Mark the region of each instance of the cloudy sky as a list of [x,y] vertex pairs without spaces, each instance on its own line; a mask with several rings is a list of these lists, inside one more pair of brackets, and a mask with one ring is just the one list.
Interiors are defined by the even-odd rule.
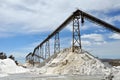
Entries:
[[[29,54],[28,53],[33,51],[34,47],[36,46],[43,40],[54,30],[67,18],[77,9],[83,10],[84,11],[90,14],[111,24],[116,26],[116,27],[120,28],[120,0],[76,0],[72,1],[68,0],[0,0],[0,48],[0,52],[4,52],[8,55],[13,54],[16,58],[17,60],[22,61],[24,60],[25,55]],[[94,55],[103,58],[120,58],[120,35],[106,29],[99,25],[97,25],[86,20],[85,19],[85,23],[81,28],[82,45],[84,49],[89,51],[90,52]],[[60,33],[61,39],[61,46],[62,48],[71,46],[72,35],[72,23],[71,23]],[[53,42],[52,39],[51,42]]]

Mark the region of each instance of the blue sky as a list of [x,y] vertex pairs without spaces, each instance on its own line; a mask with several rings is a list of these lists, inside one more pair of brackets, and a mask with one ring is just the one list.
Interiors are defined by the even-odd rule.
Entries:
[[[30,52],[32,52],[35,46],[36,46],[43,40],[54,30],[67,18],[77,9],[80,9],[105,21],[120,28],[120,0],[77,0],[73,1],[65,0],[0,0],[0,48],[0,52],[4,52],[8,55],[13,54],[16,58],[16,59],[20,61],[24,61],[24,57]],[[85,24],[81,28],[82,39],[82,43],[83,49],[84,49],[90,52],[94,55],[103,58],[120,58],[120,44],[120,35],[112,32],[106,29],[101,26],[97,25],[86,20],[85,19]],[[71,46],[72,34],[72,23],[70,23],[64,30],[60,32],[61,40],[61,46],[62,48],[69,47]],[[53,39],[51,39],[51,44],[53,44]],[[51,48],[54,46],[50,45],[52,46]]]

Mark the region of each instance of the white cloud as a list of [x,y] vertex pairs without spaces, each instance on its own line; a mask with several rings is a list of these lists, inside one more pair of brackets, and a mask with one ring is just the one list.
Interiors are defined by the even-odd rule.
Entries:
[[111,23],[115,21],[119,21],[120,23],[120,15],[117,15],[110,18],[108,17],[105,19],[111,22]]
[[104,39],[102,35],[100,34],[85,34],[81,36],[81,38],[86,39],[88,39],[96,41],[104,41]]
[[91,42],[90,41],[86,41],[82,40],[81,42],[83,46],[91,46]]
[[109,37],[109,38],[114,39],[120,39],[120,34],[114,33],[110,36]]
[[[24,34],[29,33],[34,33],[48,31],[54,30],[56,28],[68,17],[72,14],[72,12],[76,10],[78,8],[87,12],[92,11],[106,12],[110,11],[113,9],[120,9],[120,0],[76,0],[72,1],[68,0],[0,0],[0,25],[1,37],[13,36],[11,33],[20,33]],[[82,38],[84,38],[88,40],[83,41],[82,40],[82,44],[87,45],[95,44],[97,45],[101,44],[105,42],[103,36],[99,34],[87,34],[82,36]],[[100,14],[98,13],[97,17],[102,17],[100,16],[99,15],[104,15],[102,18],[107,21],[111,23],[113,21],[118,20],[120,21],[118,16],[114,16],[111,18],[105,17],[105,15],[104,14]],[[34,47],[35,45],[36,47],[36,43],[35,42],[34,46],[27,46],[23,48],[25,49],[21,49],[21,51],[17,50],[20,52],[16,52],[16,54],[19,53],[22,55],[24,54],[21,54],[22,50],[32,51]],[[87,29],[91,27],[89,26],[84,25],[86,26],[81,28],[86,30]],[[70,42],[70,39],[69,41],[66,39],[67,42]],[[87,39],[93,40],[91,41],[90,41]],[[91,13],[94,14],[96,15],[96,13]],[[67,44],[66,46],[68,46]]]
[[111,42],[108,42],[102,45],[96,45],[90,46],[84,49],[87,50],[96,56],[98,56],[102,58],[119,58],[120,54],[120,48],[119,50],[120,45],[118,45],[120,42],[120,41],[115,41]]
[[82,40],[82,46],[85,47],[96,46],[103,45],[107,43],[107,41],[105,41],[104,36],[101,34],[97,34],[93,33],[95,34],[85,34],[81,36]]
[[99,29],[94,32],[98,33],[96,32],[102,32],[102,33],[106,32],[106,29]]
[[[9,32],[24,33],[34,33],[38,32],[47,31],[53,30],[58,26],[77,8],[88,11],[91,10],[103,11],[107,11],[111,9],[119,9],[120,7],[120,1],[118,0],[99,0],[95,1],[97,0],[87,1],[89,0],[77,0],[73,1],[65,0],[46,0],[45,1],[39,0],[5,0],[1,0],[0,3],[0,24],[1,28],[7,29],[6,30],[2,32]],[[19,29],[19,31],[17,30],[16,32],[16,29]],[[94,2],[94,6],[93,4]]]
[[[118,21],[120,22],[120,15],[117,15],[110,17],[106,15],[102,15],[103,20],[111,24],[115,25],[116,24],[113,22]],[[99,15],[100,17],[100,14]]]
[[0,38],[12,37],[15,35],[13,34],[5,33],[1,33],[0,31]]

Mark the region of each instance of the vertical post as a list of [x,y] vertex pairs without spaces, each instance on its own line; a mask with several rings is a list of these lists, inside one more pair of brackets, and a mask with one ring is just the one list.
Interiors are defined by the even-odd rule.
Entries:
[[37,49],[35,49],[34,60],[34,62],[37,62],[37,57],[35,56],[37,53]]
[[80,30],[80,23],[79,25],[80,20],[79,22],[80,16],[74,16],[73,21],[73,35],[72,48],[72,52],[74,52],[76,48],[77,50],[79,48],[81,51],[81,43]]
[[28,59],[30,58],[26,57],[26,61],[28,61]]
[[[40,48],[38,46],[38,56],[40,56],[40,50],[39,52]],[[38,57],[38,61],[40,64],[40,57]]]
[[33,65],[34,67],[34,53],[33,55],[32,53],[31,58]]
[[[40,52],[41,49],[39,45],[38,52],[38,56],[42,55],[41,54],[41,50]],[[40,59],[39,57],[39,63],[40,61],[41,57]]]
[[[44,58],[44,50],[43,46],[44,45],[40,46],[40,56]],[[41,62],[41,59],[40,60]]]
[[44,45],[42,45],[41,48],[41,57],[45,58],[44,55]]
[[59,33],[58,31],[55,35],[54,46],[54,54],[57,53],[61,52],[60,51],[60,41],[59,37]]
[[45,50],[45,58],[46,60],[49,56],[50,58],[50,48],[49,41],[50,40],[46,41]]
[[38,47],[35,52],[36,56],[37,55],[36,57],[36,63],[37,62],[39,62],[39,57],[38,58],[39,54],[39,47]]

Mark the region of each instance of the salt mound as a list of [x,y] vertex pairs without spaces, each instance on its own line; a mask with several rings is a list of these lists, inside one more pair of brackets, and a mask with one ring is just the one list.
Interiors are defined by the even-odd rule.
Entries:
[[0,73],[0,77],[4,77],[9,75],[5,73]]
[[47,63],[46,64],[46,65],[41,68],[40,67],[39,73],[42,74],[73,74],[88,75],[103,75],[110,72],[110,69],[103,64],[100,60],[91,55],[87,52],[86,51],[82,52],[82,53],[78,50],[74,52],[71,51],[71,49],[65,49],[59,53],[56,58],[52,59]]
[[4,73],[14,74],[15,73],[23,73],[28,71],[28,70],[20,66],[17,66],[13,60],[8,58],[8,59],[1,60],[0,58],[0,74],[1,72],[0,76],[1,75]]
[[120,66],[115,66],[117,67],[113,67],[112,73],[113,71],[114,76],[113,80],[120,80]]

